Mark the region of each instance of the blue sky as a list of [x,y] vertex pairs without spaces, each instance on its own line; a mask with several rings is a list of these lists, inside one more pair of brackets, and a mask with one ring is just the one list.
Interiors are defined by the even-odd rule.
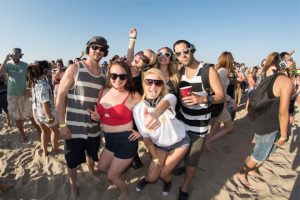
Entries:
[[154,0],[116,0],[96,1],[46,0],[42,1],[16,0],[0,0],[0,57],[1,63],[6,55],[15,47],[21,47],[24,54],[23,60],[29,63],[35,60],[45,59],[50,60],[62,58],[66,65],[68,60],[79,56],[80,51],[85,49],[86,42],[94,35],[100,35],[106,38],[110,46],[110,52],[106,60],[116,54],[126,55],[128,43],[128,32],[131,27],[136,27],[138,31],[138,38],[136,44],[136,51],[148,48],[156,50],[163,46],[171,47],[177,39],[186,39],[197,47],[196,58],[208,62],[215,63],[218,57],[222,51],[231,51],[237,62],[245,62],[247,66],[255,66],[272,51],[288,51],[295,49],[294,59],[299,62],[300,58],[300,0],[202,0],[197,1],[185,0],[166,0],[162,1]]

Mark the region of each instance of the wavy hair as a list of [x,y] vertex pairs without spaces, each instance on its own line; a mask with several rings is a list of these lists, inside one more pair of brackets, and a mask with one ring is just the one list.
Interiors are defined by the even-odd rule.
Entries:
[[[170,61],[168,65],[168,69],[170,80],[172,83],[175,89],[175,91],[178,91],[179,84],[180,70],[179,72],[178,67],[176,61],[175,56],[172,50],[168,47],[163,47],[159,49],[158,52],[163,49],[165,49],[171,54]],[[159,63],[157,62],[158,69],[160,69]]]

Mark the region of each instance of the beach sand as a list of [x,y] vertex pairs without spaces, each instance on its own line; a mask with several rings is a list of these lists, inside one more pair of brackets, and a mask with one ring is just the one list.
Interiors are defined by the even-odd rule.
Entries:
[[[246,158],[251,153],[253,146],[250,144],[253,137],[252,129],[247,123],[245,117],[245,111],[241,110],[237,114],[234,124],[234,129],[231,134],[216,142],[215,146],[218,151],[215,153],[203,152],[194,178],[190,192],[190,200],[203,200],[214,199],[218,200],[237,199],[281,199],[300,200],[300,132],[299,123],[291,126],[291,135],[287,144],[278,149],[264,164],[260,169],[263,176],[256,180],[254,176],[249,176],[249,180],[256,192],[252,193],[244,189],[237,179],[237,173],[243,165]],[[42,151],[40,147],[39,135],[29,122],[26,122],[25,127],[26,131],[30,139],[28,143],[20,143],[19,134],[16,128],[6,132],[4,127],[0,134],[0,181],[14,185],[13,189],[5,193],[0,193],[0,199],[47,199],[51,200],[55,199],[62,200],[69,199],[68,196],[70,189],[67,179],[67,172],[63,152],[63,139],[58,140],[62,153],[54,156],[50,155],[45,159],[41,158]],[[144,145],[141,141],[139,153],[144,164],[143,168],[136,170],[129,168],[125,174],[125,177],[128,183],[130,194],[130,199],[139,200],[162,199],[177,199],[178,191],[183,181],[183,175],[179,176],[173,178],[171,191],[168,197],[162,197],[162,181],[149,185],[141,192],[136,192],[135,188],[137,181],[145,175],[149,162],[149,156]],[[117,199],[119,192],[106,178],[106,174],[97,173],[97,179],[89,176],[88,169],[86,164],[82,164],[78,171],[78,184],[80,188],[79,198],[84,200],[103,199]],[[299,107],[297,110],[296,119],[300,121]]]

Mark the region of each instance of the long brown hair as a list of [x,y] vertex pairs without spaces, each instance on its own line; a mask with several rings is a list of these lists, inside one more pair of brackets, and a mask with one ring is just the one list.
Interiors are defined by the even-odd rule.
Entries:
[[224,68],[228,70],[228,73],[231,73],[233,70],[233,65],[234,59],[231,52],[223,51],[225,52],[222,52],[218,59],[218,63],[216,69],[217,70],[221,69],[219,68]]

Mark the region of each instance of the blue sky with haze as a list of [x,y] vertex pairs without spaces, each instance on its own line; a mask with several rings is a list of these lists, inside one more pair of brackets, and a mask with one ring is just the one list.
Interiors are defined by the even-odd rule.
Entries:
[[231,51],[237,62],[245,62],[247,66],[256,65],[272,51],[288,51],[295,49],[294,59],[299,62],[300,58],[300,0],[292,0],[201,0],[197,1],[187,0],[166,0],[162,1],[152,0],[114,0],[96,1],[46,0],[42,1],[32,0],[0,0],[0,58],[2,62],[6,54],[11,52],[13,47],[21,47],[24,54],[23,60],[29,63],[38,60],[45,59],[50,60],[62,58],[66,65],[68,60],[79,56],[80,51],[85,49],[86,42],[94,35],[100,35],[106,38],[110,46],[110,52],[106,60],[116,54],[126,55],[128,43],[128,32],[131,27],[136,27],[138,31],[138,38],[136,44],[136,51],[148,48],[156,50],[163,46],[171,47],[177,39],[186,39],[197,47],[196,58],[208,62],[215,63],[218,57],[222,51]]

